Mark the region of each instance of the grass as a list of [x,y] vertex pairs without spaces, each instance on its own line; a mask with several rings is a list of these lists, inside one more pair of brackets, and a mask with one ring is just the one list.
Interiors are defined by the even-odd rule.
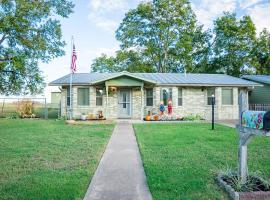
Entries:
[[[235,129],[223,126],[217,125],[215,130],[211,132],[209,124],[164,124],[138,124],[134,126],[141,153],[148,184],[154,200],[170,200],[185,199],[189,200],[224,199],[228,199],[228,197],[217,185],[214,180],[217,173],[221,170],[225,171],[230,168],[236,171],[237,167],[237,158],[238,136]],[[270,138],[262,137],[255,137],[248,146],[248,165],[250,171],[259,171],[266,180],[270,180]]]
[[0,122],[0,199],[13,199],[26,200],[58,199],[56,200],[82,199],[88,187],[90,179],[93,175],[113,129],[113,125],[83,125],[77,126],[65,125],[63,121],[43,120],[10,120],[2,119]]

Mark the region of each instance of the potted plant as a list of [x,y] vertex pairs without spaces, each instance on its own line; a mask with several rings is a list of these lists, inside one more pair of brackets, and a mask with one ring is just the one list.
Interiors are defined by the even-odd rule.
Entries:
[[151,119],[150,111],[148,111],[148,114],[145,118],[146,121],[150,121]]
[[87,119],[87,115],[84,113],[82,113],[81,118],[81,120],[85,121]]

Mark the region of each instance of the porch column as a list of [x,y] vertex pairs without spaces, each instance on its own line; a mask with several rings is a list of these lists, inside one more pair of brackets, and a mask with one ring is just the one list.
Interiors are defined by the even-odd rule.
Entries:
[[142,82],[141,89],[141,120],[143,120],[144,114],[144,93],[143,88],[144,84]]
[[106,101],[105,114],[106,121],[108,117],[107,111],[108,113],[108,107],[107,109],[108,105],[108,86],[106,83]]

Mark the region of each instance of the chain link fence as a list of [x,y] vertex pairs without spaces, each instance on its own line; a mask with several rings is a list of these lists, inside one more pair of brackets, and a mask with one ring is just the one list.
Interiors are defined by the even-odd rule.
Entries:
[[60,109],[60,102],[58,103],[47,103],[46,98],[18,98],[4,97],[0,97],[0,118],[33,118],[52,119],[56,119],[60,117],[61,110]]

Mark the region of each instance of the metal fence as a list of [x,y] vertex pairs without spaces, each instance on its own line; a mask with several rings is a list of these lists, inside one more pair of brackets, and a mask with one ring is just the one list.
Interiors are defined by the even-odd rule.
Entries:
[[249,104],[249,110],[260,111],[270,111],[270,104]]
[[0,100],[0,118],[31,118],[56,119],[60,117],[61,110],[60,109],[60,103],[61,102],[52,104],[53,103],[47,103],[46,98],[26,98],[18,97],[20,98],[5,97],[1,97]]

